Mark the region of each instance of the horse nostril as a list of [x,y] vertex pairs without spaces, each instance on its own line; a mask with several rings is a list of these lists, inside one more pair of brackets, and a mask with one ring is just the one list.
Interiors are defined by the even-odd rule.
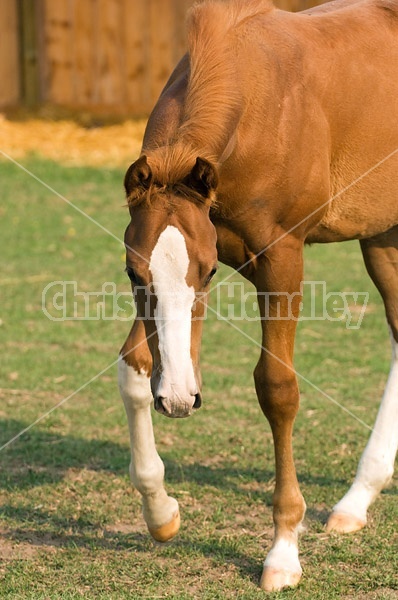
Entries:
[[187,416],[191,414],[193,409],[195,410],[200,408],[202,403],[201,396],[198,392],[195,396],[194,404],[191,409],[187,403],[177,404],[173,406],[168,398],[160,396],[156,396],[154,399],[154,407],[156,411],[163,415],[168,416],[180,417]]
[[157,412],[164,413],[165,411],[165,409],[162,400],[163,402],[163,398],[159,396],[156,396],[154,400],[154,407]]
[[202,404],[201,396],[198,392],[195,396],[195,401],[193,407],[194,409],[198,409],[200,408]]

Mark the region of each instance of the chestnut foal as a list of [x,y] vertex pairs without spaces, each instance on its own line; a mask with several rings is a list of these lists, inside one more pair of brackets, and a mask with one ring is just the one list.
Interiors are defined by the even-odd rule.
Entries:
[[[267,0],[208,0],[191,8],[188,21],[189,52],[176,67],[149,119],[140,158],[126,171],[125,184],[131,219],[126,231],[127,271],[133,286],[138,316],[122,349],[119,364],[119,383],[128,418],[131,440],[131,480],[142,495],[144,516],[153,538],[165,542],[177,534],[180,520],[177,501],[164,490],[164,467],[155,447],[150,411],[152,400],[157,411],[169,417],[187,417],[202,405],[199,357],[204,298],[219,260],[241,271],[258,289],[261,316],[279,311],[283,319],[261,319],[263,348],[253,376],[260,405],[271,426],[275,446],[276,481],[273,505],[275,529],[274,543],[265,561],[261,585],[267,591],[297,584],[302,574],[296,540],[306,507],[298,485],[292,451],[292,430],[299,403],[299,392],[292,359],[303,272],[303,247],[306,242],[328,242],[359,239],[367,268],[382,295],[391,332],[393,355],[391,371],[377,420],[352,487],[331,513],[327,528],[348,533],[364,526],[369,505],[391,478],[398,439],[398,201],[398,0],[338,0],[297,15],[278,10]],[[273,292],[266,308],[262,292]],[[287,302],[287,294],[296,294],[294,303]]]

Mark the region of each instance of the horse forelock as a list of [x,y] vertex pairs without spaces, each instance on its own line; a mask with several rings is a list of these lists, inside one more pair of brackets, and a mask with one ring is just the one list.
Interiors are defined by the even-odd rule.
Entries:
[[[131,191],[127,198],[128,206],[133,207],[145,203],[151,205],[157,202],[163,202],[171,206],[175,197],[184,198],[198,204],[210,205],[215,204],[215,193],[206,198],[190,187],[184,181],[191,171],[200,152],[182,143],[178,142],[165,146],[147,152],[147,160],[152,172],[152,182],[148,189],[137,188]],[[215,164],[217,159],[210,154],[202,152],[201,157]]]
[[199,205],[212,206],[216,206],[216,196],[214,192],[209,198],[203,197],[197,192],[182,182],[178,183],[165,185],[152,184],[147,190],[137,190],[128,195],[127,202],[128,207],[136,207],[142,204],[149,206],[153,206],[156,204],[161,204],[171,210],[175,209],[177,205],[178,199],[186,200]]

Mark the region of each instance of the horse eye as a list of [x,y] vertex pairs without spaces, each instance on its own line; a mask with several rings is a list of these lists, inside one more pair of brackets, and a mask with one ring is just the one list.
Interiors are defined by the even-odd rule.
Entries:
[[125,270],[129,278],[132,283],[137,284],[137,278],[135,273],[133,269],[127,266]]
[[218,268],[214,267],[209,274],[206,280],[205,286],[207,286],[210,282],[214,276],[217,271],[217,269]]

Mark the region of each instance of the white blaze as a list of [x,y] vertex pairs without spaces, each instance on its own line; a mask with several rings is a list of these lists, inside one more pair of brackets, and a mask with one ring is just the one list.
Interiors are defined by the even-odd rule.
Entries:
[[168,226],[160,235],[152,253],[149,267],[152,274],[154,291],[157,298],[157,303],[155,311],[155,319],[159,342],[159,349],[162,366],[161,380],[156,394],[166,399],[166,407],[175,412],[187,409],[191,410],[197,390],[190,350],[191,344],[191,311],[195,296],[194,288],[188,286],[186,280],[189,264],[189,258],[184,237],[176,227]]

